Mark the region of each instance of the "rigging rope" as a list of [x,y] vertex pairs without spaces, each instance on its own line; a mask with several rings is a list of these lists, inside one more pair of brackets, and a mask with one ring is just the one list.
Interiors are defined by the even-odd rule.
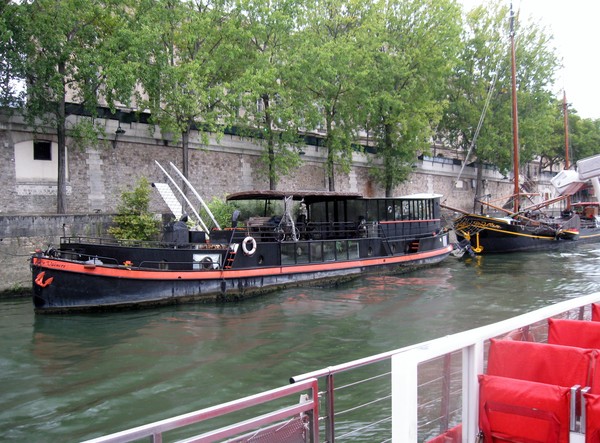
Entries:
[[493,76],[491,85],[489,89],[479,121],[472,141],[469,149],[460,170],[455,183],[458,182],[463,172],[466,165],[468,159],[474,147],[483,123],[491,98],[495,85],[497,77],[496,71]]

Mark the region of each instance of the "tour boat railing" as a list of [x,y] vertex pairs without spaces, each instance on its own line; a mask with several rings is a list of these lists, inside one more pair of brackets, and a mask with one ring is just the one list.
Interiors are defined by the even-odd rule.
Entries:
[[[507,336],[520,339],[523,334],[531,341],[545,341],[547,336],[547,319],[553,317],[587,318],[591,316],[589,305],[600,301],[600,292],[562,302],[525,314],[496,323],[388,352],[292,377],[291,383],[316,378],[324,385],[322,396],[325,404],[322,408],[325,414],[322,418],[325,438],[328,443],[339,441],[390,441],[400,443],[426,442],[454,426],[462,425],[463,443],[475,443],[478,435],[478,375],[483,373],[487,347],[490,339]],[[349,439],[340,439],[338,418],[346,412],[337,407],[340,394],[337,379],[344,374],[383,362],[389,362],[389,371],[380,372],[382,376],[389,374],[390,392],[390,415],[386,416],[387,408],[377,417],[363,409],[363,415],[369,416],[371,423],[390,422],[390,434],[378,436],[376,440],[372,435],[362,439],[354,435]],[[355,397],[363,399],[362,394]],[[365,409],[370,402],[365,402]]]
[[[239,400],[93,440],[94,443],[126,442],[146,436],[155,435],[193,423],[197,423],[272,400],[281,395],[313,389],[296,408],[315,420],[310,420],[310,432],[304,434],[302,442],[381,442],[408,443],[427,442],[458,426],[462,427],[462,443],[476,443],[478,436],[478,375],[483,373],[490,339],[499,337],[542,342],[547,341],[547,318],[589,319],[591,315],[591,304],[600,302],[600,292],[574,298],[499,322],[417,344],[291,377],[289,386]],[[275,413],[261,415],[254,420],[269,431],[276,422]],[[193,437],[189,441],[223,441],[219,434],[220,428],[204,440]],[[295,443],[299,440],[279,437],[260,441]],[[254,441],[236,438],[226,441],[231,442]],[[571,441],[581,440],[571,434]],[[226,429],[235,429],[235,423]],[[153,441],[162,441],[156,437]]]
[[[307,379],[297,385],[289,385],[219,405],[145,425],[102,437],[89,440],[84,443],[119,443],[130,442],[149,437],[153,443],[163,442],[163,436],[167,431],[171,431],[230,414],[267,403],[285,399],[289,402],[291,395],[300,394],[300,402],[296,396],[293,402],[270,412],[197,434],[179,442],[215,442],[234,436],[237,438],[226,440],[230,442],[241,442],[251,438],[263,437],[268,441],[281,441],[300,442],[300,438],[308,437],[305,441],[318,442],[318,403],[318,385],[316,379]],[[288,436],[283,441],[281,435]],[[250,432],[249,436],[240,434]]]

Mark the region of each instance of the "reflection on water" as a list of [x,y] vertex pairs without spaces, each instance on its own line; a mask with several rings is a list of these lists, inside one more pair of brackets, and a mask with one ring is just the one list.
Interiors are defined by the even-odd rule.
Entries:
[[583,246],[575,250],[470,258],[460,261],[452,258],[439,266],[400,276],[372,276],[335,287],[291,289],[235,304],[219,305],[190,305],[98,315],[35,316],[29,300],[4,300],[0,302],[1,321],[0,326],[2,395],[0,399],[0,435],[4,441],[78,441],[208,406],[286,384],[291,376],[496,321],[564,299],[597,291],[600,284],[600,250],[592,246]]

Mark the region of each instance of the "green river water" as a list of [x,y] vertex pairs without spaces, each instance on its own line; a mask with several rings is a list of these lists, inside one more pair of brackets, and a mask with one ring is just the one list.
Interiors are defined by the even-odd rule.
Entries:
[[184,413],[288,384],[289,377],[500,320],[561,300],[600,291],[600,245],[582,246],[572,249],[545,253],[511,254],[459,260],[451,257],[438,266],[399,276],[367,277],[337,287],[289,289],[239,303],[218,306],[195,304],[125,312],[62,316],[34,315],[30,299],[0,299],[0,440],[20,442],[61,442],[80,441]]

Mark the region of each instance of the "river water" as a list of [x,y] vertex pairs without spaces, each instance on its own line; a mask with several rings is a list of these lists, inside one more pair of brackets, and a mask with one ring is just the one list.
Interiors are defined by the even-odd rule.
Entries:
[[235,304],[219,305],[186,305],[125,312],[63,316],[34,315],[30,299],[0,299],[0,441],[59,442],[80,441],[184,413],[287,384],[289,377],[500,320],[559,301],[600,290],[600,245],[582,245],[576,248],[544,253],[511,254],[463,259],[450,258],[438,266],[403,275],[368,277],[335,287],[290,289]]

